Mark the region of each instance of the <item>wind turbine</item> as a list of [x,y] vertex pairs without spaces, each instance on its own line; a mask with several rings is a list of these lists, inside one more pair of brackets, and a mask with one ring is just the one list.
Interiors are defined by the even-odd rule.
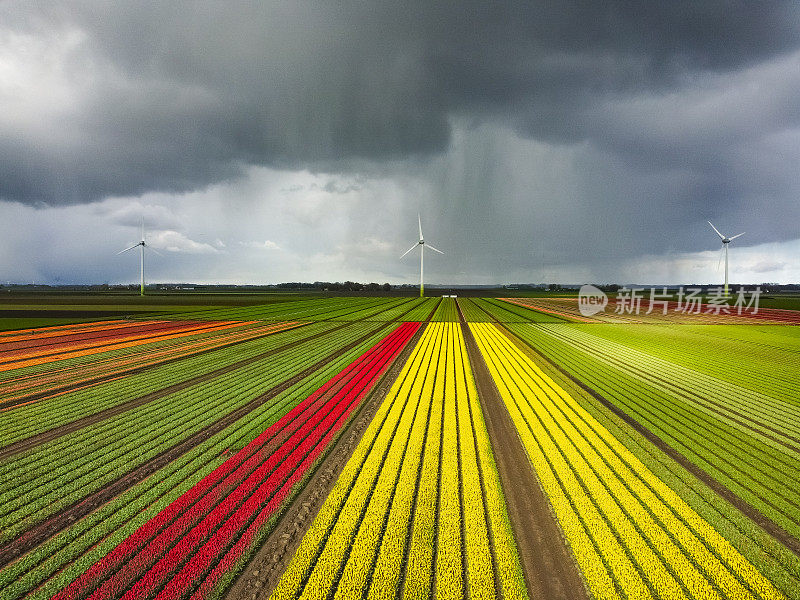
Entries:
[[724,294],[727,298],[728,292],[728,246],[731,241],[745,234],[745,231],[729,238],[720,233],[714,225],[708,220],[709,224],[714,230],[720,238],[722,242],[722,246],[719,260],[718,261],[718,269],[719,267],[719,263],[722,259],[722,255],[724,254],[725,262]]
[[[420,246],[420,297],[424,297],[424,285],[423,281],[424,267],[424,249],[426,245],[422,232],[420,215],[418,213],[419,236],[419,240],[415,245],[410,248],[400,257],[401,259],[417,247]],[[427,247],[436,252],[443,254],[443,252],[428,244]]]
[[144,251],[146,247],[157,254],[159,254],[156,250],[146,244],[145,240],[143,220],[142,217],[141,232],[141,241],[136,244],[117,253],[118,255],[138,247],[140,248],[140,295],[144,296],[145,283],[144,274]]

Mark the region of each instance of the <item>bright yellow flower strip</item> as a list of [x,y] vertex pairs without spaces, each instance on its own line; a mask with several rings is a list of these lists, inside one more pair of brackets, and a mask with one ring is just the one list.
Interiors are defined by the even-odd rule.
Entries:
[[599,598],[618,598],[612,578],[623,593],[633,597],[694,598],[782,598],[781,594],[709,524],[698,515],[672,490],[653,474],[625,447],[492,324],[476,324],[470,326],[531,459],[593,594]]
[[527,598],[518,559],[459,324],[438,322],[429,326],[344,469],[273,594],[273,599],[324,598],[332,591],[335,598],[396,598],[427,598],[432,595],[443,598],[495,598],[495,569],[504,598]]

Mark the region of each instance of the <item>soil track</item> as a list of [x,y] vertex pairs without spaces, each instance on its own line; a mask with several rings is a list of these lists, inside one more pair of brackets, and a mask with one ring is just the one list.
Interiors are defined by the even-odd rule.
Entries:
[[[800,438],[783,432],[770,424],[714,400],[704,395],[698,395],[688,387],[659,375],[652,369],[639,368],[633,363],[606,356],[612,367],[623,371],[627,370],[647,382],[651,380],[656,382],[678,397],[686,400],[690,403],[694,403],[696,397],[707,403],[707,408],[724,419],[728,420],[769,439],[796,453],[800,453]],[[585,352],[590,356],[595,356],[593,348],[585,343],[558,336],[556,339]],[[777,434],[797,444],[794,445],[772,434]]]
[[267,599],[299,546],[306,531],[319,511],[361,438],[417,344],[432,316],[433,310],[428,317],[362,403],[357,413],[353,414],[322,461],[310,476],[308,482],[289,504],[287,509],[261,547],[227,593],[226,600],[245,598],[254,600]]
[[528,354],[532,359],[545,362],[599,402],[685,469],[700,480],[721,497],[757,524],[769,534],[793,553],[800,555],[800,541],[742,499],[699,467],[653,432],[591,387],[570,373],[561,366],[516,336],[500,324],[498,326],[502,332],[518,347]]
[[[289,379],[271,388],[259,396],[173,447],[168,449],[81,500],[28,529],[13,540],[0,546],[0,568],[3,567],[77,521],[124,492],[201,443],[224,429],[262,404],[368,339],[386,326],[387,322],[379,322],[369,332],[338,350],[333,352]],[[347,326],[354,322],[346,322],[339,326],[295,343],[301,343]],[[395,318],[392,322],[399,322],[413,307]],[[380,314],[381,310],[372,315]]]
[[[159,362],[132,368],[74,383],[25,396],[21,396],[5,402],[0,402],[0,409],[12,408],[15,406],[46,398],[56,394],[61,394],[126,376],[136,374],[155,367],[225,348],[279,332],[270,330],[263,335],[236,341],[193,353],[163,360]],[[294,327],[283,330],[296,329],[317,322],[326,322],[332,319],[321,319],[314,321],[297,322]],[[353,322],[361,321],[365,319],[350,322],[342,321],[342,325],[328,331],[328,333],[335,331]],[[393,307],[387,307],[369,316],[374,316]],[[395,321],[406,314],[411,311],[407,311],[401,315]],[[362,309],[355,309],[354,313]],[[404,303],[410,303],[410,299]],[[285,349],[291,346],[286,346]]]
[[[348,322],[332,329],[317,333],[232,364],[177,383],[77,420],[14,443],[0,449],[0,461],[26,451],[41,444],[63,436],[90,425],[192,386],[212,379],[234,370],[241,368],[270,356],[290,349],[298,345],[334,332],[352,324]],[[203,352],[219,349],[215,348]]]
[[545,494],[535,474],[525,449],[459,306],[459,316],[474,377],[511,522],[528,591],[531,598],[574,600],[588,597],[586,587]]
[[9,542],[0,546],[0,569],[17,557],[34,548],[73,523],[87,515],[206,440],[229,426],[275,396],[365,341],[384,327],[386,323],[380,323],[377,327],[340,349],[330,354],[283,382],[271,388],[262,394],[176,445],[162,452],[136,468],[60,512],[35,525]]

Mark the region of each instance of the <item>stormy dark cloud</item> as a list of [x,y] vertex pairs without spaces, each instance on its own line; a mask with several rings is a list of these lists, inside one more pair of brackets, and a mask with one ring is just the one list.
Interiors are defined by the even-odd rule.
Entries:
[[[800,82],[800,9],[791,2],[209,2],[6,2],[0,5],[0,199],[8,216],[91,204],[90,215],[116,227],[134,227],[138,210],[166,248],[223,262],[235,251],[292,254],[292,235],[247,230],[243,222],[260,202],[287,231],[318,239],[284,269],[341,260],[367,275],[404,278],[412,267],[378,267],[374,261],[406,245],[396,220],[412,222],[419,209],[450,251],[441,264],[443,276],[457,278],[461,272],[510,277],[537,268],[552,270],[628,257],[710,249],[706,219],[748,224],[745,245],[799,238]],[[215,224],[203,216],[220,212]]]
[[[362,158],[376,160],[442,152],[450,141],[449,116],[506,120],[526,136],[560,143],[592,138],[640,155],[658,153],[664,140],[643,138],[641,128],[655,127],[644,107],[626,106],[631,97],[645,92],[665,93],[699,73],[722,73],[743,68],[793,49],[800,35],[796,7],[789,3],[684,2],[469,3],[360,3],[240,3],[146,2],[45,4],[38,10],[27,3],[5,3],[1,9],[7,53],[15,47],[25,55],[42,52],[45,64],[6,90],[23,113],[31,100],[29,126],[7,119],[0,144],[0,197],[29,202],[70,203],[156,190],[185,191],[239,175],[244,164],[296,167],[324,163],[330,170],[338,159]],[[627,127],[641,132],[631,140]]]

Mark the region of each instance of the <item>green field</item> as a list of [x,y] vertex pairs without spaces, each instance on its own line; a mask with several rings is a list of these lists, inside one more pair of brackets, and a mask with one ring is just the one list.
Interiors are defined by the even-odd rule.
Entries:
[[[189,588],[204,597],[222,598],[239,577],[259,578],[252,561],[264,540],[279,538],[283,515],[306,514],[294,499],[316,481],[307,519],[293,526],[299,549],[270,578],[274,586],[286,570],[276,598],[316,594],[348,598],[451,591],[456,596],[536,597],[531,578],[545,589],[570,569],[589,597],[800,598],[800,326],[763,324],[577,323],[490,297],[447,297],[302,295],[162,296],[143,299],[112,296],[28,297],[0,306],[23,329],[60,320],[88,325],[0,334],[0,596],[5,600],[138,596],[155,598],[163,585],[184,586],[178,575],[213,549],[226,559],[191,574]],[[307,416],[352,396],[353,389],[376,401],[363,428],[350,434],[337,468],[321,469],[336,439],[333,424],[318,455],[304,445],[315,428],[294,420],[297,407],[310,402]],[[403,328],[417,332],[386,382],[361,389],[386,350],[370,352]],[[291,455],[310,469],[273,505],[250,478],[272,482]],[[550,522],[557,533],[543,541],[518,519],[535,491],[545,504],[532,518]],[[215,539],[235,523],[241,532],[265,508],[275,511],[235,555],[239,533],[217,547]],[[227,466],[256,439],[280,424],[296,447],[270,442],[234,467]],[[134,552],[125,545],[188,497],[192,509],[171,518]],[[543,545],[561,547],[565,560],[553,567]],[[94,570],[124,550],[132,555],[98,575]],[[167,572],[162,561],[185,548],[186,554]],[[509,459],[533,479],[509,475]],[[206,490],[203,482],[223,470],[226,477]],[[331,384],[351,368],[354,379]],[[507,430],[498,429],[499,415],[507,420]],[[354,423],[358,410],[338,424]]]

